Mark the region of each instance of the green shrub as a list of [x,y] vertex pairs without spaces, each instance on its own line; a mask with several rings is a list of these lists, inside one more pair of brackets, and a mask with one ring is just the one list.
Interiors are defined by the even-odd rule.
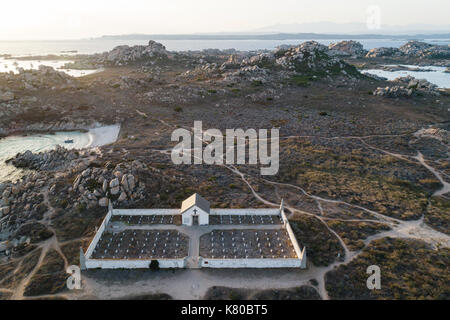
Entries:
[[289,82],[292,84],[302,87],[305,87],[309,85],[310,77],[309,77],[305,75],[295,75],[291,77]]
[[102,187],[102,184],[101,184],[97,181],[94,179],[88,179],[86,183],[87,189],[91,192],[92,192],[96,189],[98,189]]
[[158,271],[160,268],[158,260],[152,260],[149,266],[150,270],[153,271]]

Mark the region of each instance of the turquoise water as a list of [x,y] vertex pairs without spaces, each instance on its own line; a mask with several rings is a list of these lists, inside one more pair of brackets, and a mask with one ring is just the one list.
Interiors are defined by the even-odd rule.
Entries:
[[[36,134],[25,136],[11,136],[0,139],[0,182],[8,180],[14,181],[22,177],[23,171],[18,169],[11,165],[6,164],[5,161],[13,157],[18,153],[22,153],[29,150],[35,153],[46,151],[54,149],[59,145],[69,149],[76,149],[93,148],[114,143],[118,138],[120,131],[120,124],[103,126],[90,129],[89,132],[72,131],[68,132],[57,132],[54,134]],[[66,140],[73,140],[73,143],[65,143]]]
[[[0,182],[8,180],[13,181],[19,179],[22,175],[23,170],[17,170],[14,166],[5,164],[5,160],[12,158],[18,153],[21,153],[27,150],[34,152],[40,152],[55,149],[58,144],[69,149],[81,149],[87,147],[92,141],[91,133],[74,132],[59,132],[53,135],[49,134],[41,134],[26,136],[12,136],[0,139]],[[67,144],[63,141],[72,139],[74,140],[74,144]]]

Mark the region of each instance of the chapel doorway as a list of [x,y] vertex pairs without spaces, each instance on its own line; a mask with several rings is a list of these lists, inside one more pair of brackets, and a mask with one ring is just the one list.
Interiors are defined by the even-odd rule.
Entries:
[[199,216],[193,216],[193,224],[194,226],[198,226],[199,224]]

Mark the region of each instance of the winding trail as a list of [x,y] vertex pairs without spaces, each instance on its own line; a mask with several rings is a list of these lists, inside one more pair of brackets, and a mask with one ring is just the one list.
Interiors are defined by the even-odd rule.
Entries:
[[[30,283],[33,276],[37,273],[39,269],[42,265],[45,258],[48,252],[53,249],[60,255],[64,262],[64,272],[69,265],[68,261],[66,257],[63,253],[56,235],[56,231],[51,227],[52,216],[55,214],[55,209],[51,206],[48,195],[48,189],[49,188],[45,187],[40,191],[44,198],[44,202],[48,209],[41,220],[39,222],[43,224],[50,230],[53,232],[53,236],[50,238],[42,242],[32,251],[25,256],[21,258],[23,262],[23,259],[27,256],[37,250],[41,250],[41,253],[37,263],[29,274],[25,278],[21,280],[17,287],[12,291],[11,299],[15,300],[24,299],[24,295],[26,288]],[[20,263],[14,271],[15,273],[20,267]]]
[[443,186],[442,189],[439,190],[434,193],[434,196],[440,196],[450,192],[450,183],[446,182],[443,178],[441,173],[426,163],[422,154],[423,153],[418,152],[418,154],[415,158],[437,178]]

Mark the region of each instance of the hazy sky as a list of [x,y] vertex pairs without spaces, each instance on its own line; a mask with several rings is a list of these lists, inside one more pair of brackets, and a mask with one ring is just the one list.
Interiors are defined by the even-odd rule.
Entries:
[[0,3],[0,40],[57,39],[72,39],[92,37],[110,34],[147,33],[179,33],[248,31],[271,25],[327,21],[340,23],[355,22],[365,23],[367,6],[378,5],[381,10],[382,23],[390,25],[423,24],[445,25],[449,23],[450,4],[449,0],[331,0],[225,0],[221,1],[211,0],[129,0],[125,1],[109,0],[83,0],[67,1],[45,0],[13,0]]

